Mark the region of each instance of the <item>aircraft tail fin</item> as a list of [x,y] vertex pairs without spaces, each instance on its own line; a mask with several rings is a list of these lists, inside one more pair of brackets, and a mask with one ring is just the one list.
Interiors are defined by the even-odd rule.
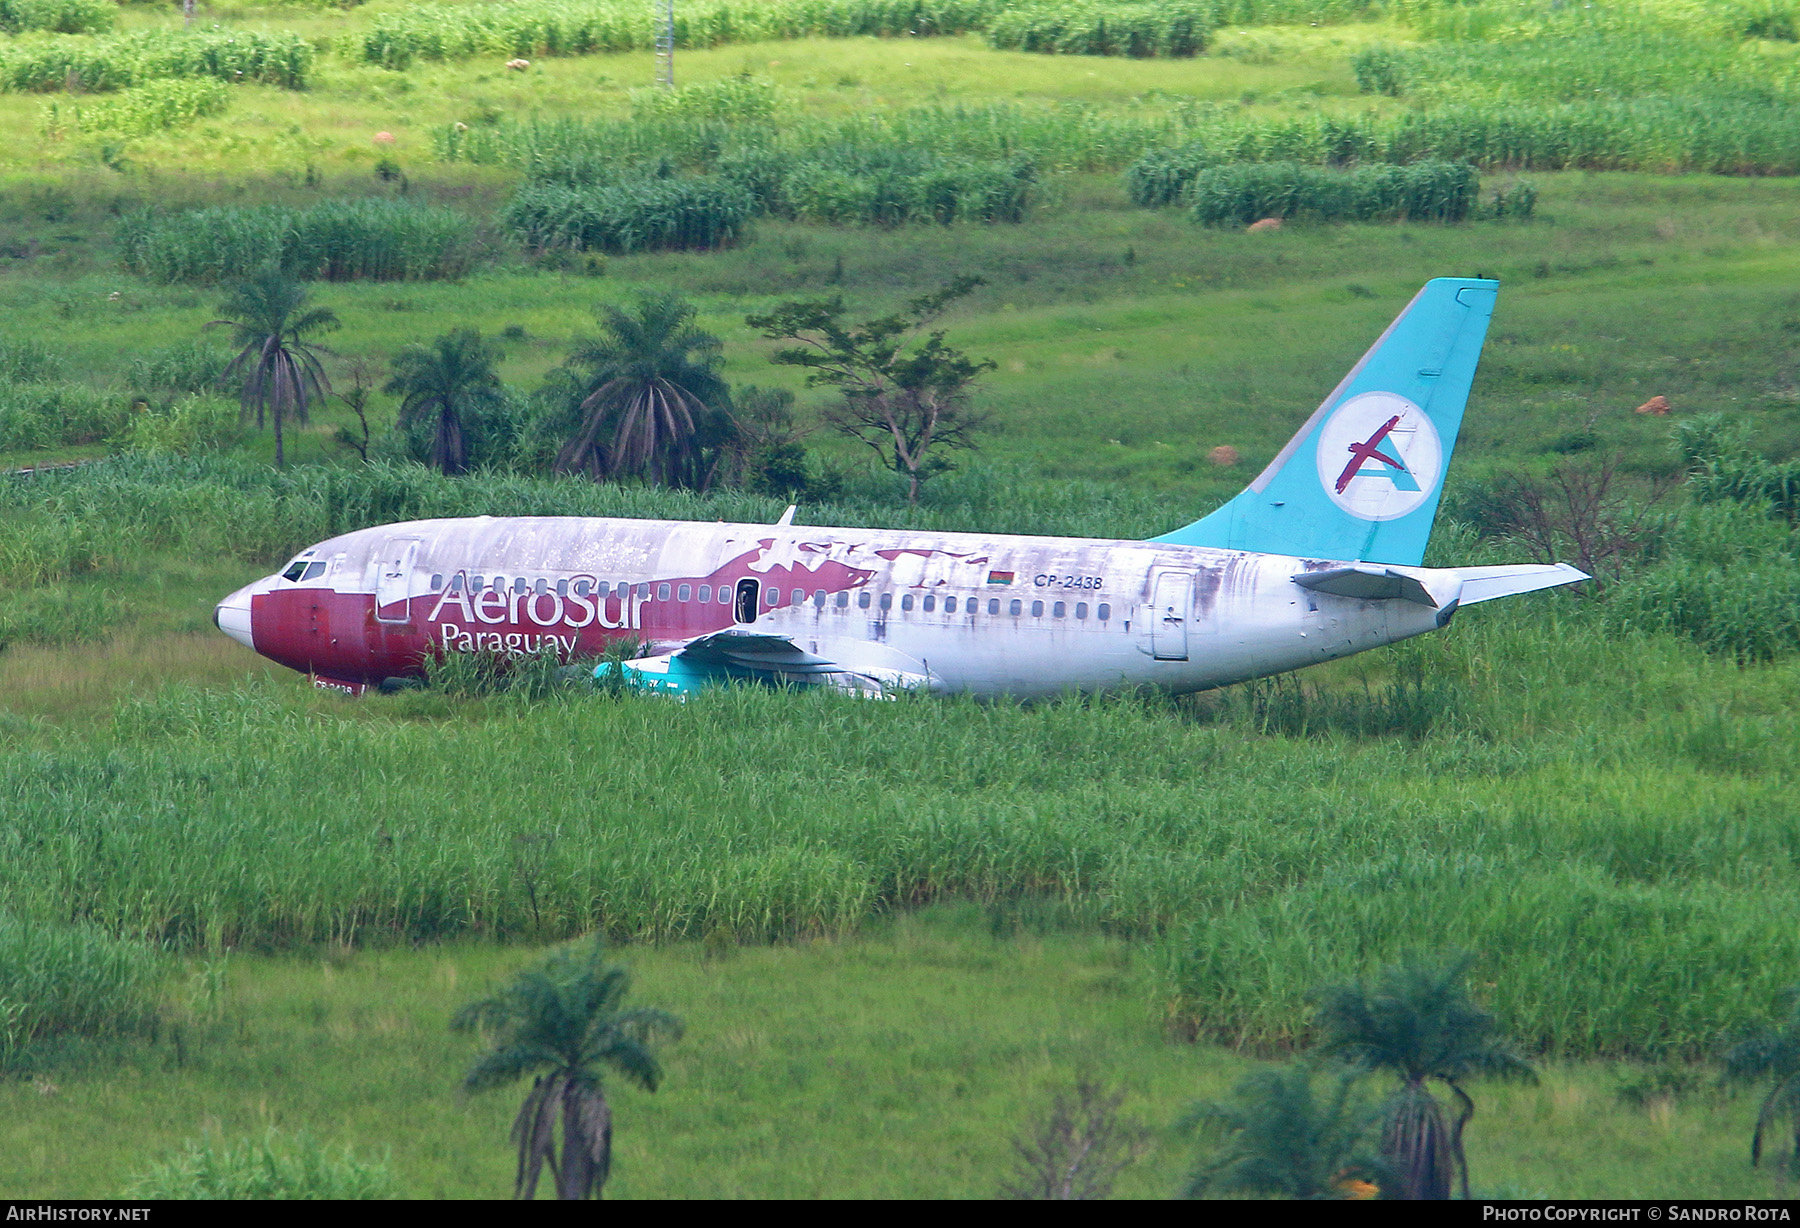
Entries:
[[1330,560],[1355,560],[1416,567],[1422,561],[1498,289],[1497,281],[1440,277],[1427,283],[1261,474],[1239,495],[1201,520],[1152,540],[1182,545],[1207,546]]

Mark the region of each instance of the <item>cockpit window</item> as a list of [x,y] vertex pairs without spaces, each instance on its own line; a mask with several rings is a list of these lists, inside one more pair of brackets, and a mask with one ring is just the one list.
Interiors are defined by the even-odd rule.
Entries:
[[320,577],[325,571],[328,564],[324,561],[315,561],[307,564],[303,575],[299,578],[303,580],[311,580]]
[[291,563],[281,574],[283,579],[294,581],[300,580],[304,574],[308,564],[306,559],[298,559]]

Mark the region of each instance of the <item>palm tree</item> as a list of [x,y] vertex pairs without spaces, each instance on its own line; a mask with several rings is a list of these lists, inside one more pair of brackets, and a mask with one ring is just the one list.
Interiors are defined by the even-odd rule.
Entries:
[[283,426],[288,416],[304,424],[311,403],[324,398],[331,390],[318,355],[329,352],[304,340],[308,335],[333,330],[340,324],[334,313],[327,308],[307,308],[307,288],[271,269],[233,288],[220,307],[222,317],[206,326],[230,326],[238,351],[224,370],[221,380],[241,379],[240,402],[242,420],[247,421],[254,409],[258,429],[264,427],[265,415],[272,417],[276,444],[275,465],[284,465]]
[[1236,1085],[1231,1101],[1201,1103],[1189,1113],[1183,1124],[1223,1138],[1217,1150],[1194,1170],[1182,1194],[1190,1199],[1212,1194],[1322,1200],[1372,1197],[1388,1182],[1384,1164],[1363,1146],[1375,1116],[1367,1104],[1354,1097],[1354,1077],[1341,1077],[1332,1092],[1322,1099],[1315,1091],[1313,1071],[1299,1061],[1288,1068],[1255,1070]]
[[393,375],[384,390],[402,397],[397,425],[409,431],[429,415],[433,421],[429,462],[447,475],[460,475],[468,470],[468,450],[464,417],[471,411],[496,406],[504,397],[500,380],[493,368],[502,355],[498,346],[482,339],[477,329],[460,328],[438,337],[428,345],[414,344],[406,346],[392,359]]
[[585,472],[594,477],[636,475],[661,484],[699,487],[706,484],[705,449],[725,432],[728,388],[718,373],[722,346],[719,339],[693,326],[694,307],[674,296],[642,296],[632,311],[604,305],[597,313],[603,335],[580,343],[567,364],[583,370],[577,382],[584,395],[578,406],[579,424],[554,461],[556,472]]
[[[1326,1052],[1345,1058],[1358,1071],[1390,1071],[1401,1083],[1389,1102],[1382,1152],[1395,1173],[1397,1196],[1408,1199],[1447,1199],[1454,1179],[1459,1178],[1461,1195],[1468,1198],[1468,1171],[1461,1137],[1475,1107],[1461,1083],[1478,1074],[1535,1080],[1535,1073],[1497,1034],[1497,1019],[1471,999],[1464,980],[1473,958],[1466,956],[1434,959],[1413,955],[1381,971],[1373,988],[1357,984],[1330,987],[1319,992],[1320,1007],[1315,1024]],[[1443,1106],[1427,1086],[1434,1080],[1443,1083],[1458,1103],[1454,1122],[1447,1122]]]
[[1760,1029],[1733,1047],[1725,1056],[1725,1073],[1728,1080],[1744,1082],[1766,1078],[1770,1089],[1760,1105],[1752,1140],[1752,1166],[1760,1164],[1765,1131],[1785,1115],[1793,1130],[1793,1146],[1784,1163],[1790,1176],[1800,1177],[1800,985],[1788,990],[1789,1016],[1777,1027]]
[[[536,1075],[511,1129],[519,1151],[514,1197],[533,1199],[542,1167],[549,1164],[559,1199],[582,1199],[598,1193],[609,1176],[612,1140],[611,1111],[605,1095],[602,1072],[605,1067],[654,1092],[663,1073],[651,1046],[658,1037],[679,1038],[681,1021],[657,1008],[622,1008],[630,983],[626,969],[606,963],[604,947],[598,938],[584,952],[564,947],[540,966],[524,971],[502,992],[464,1007],[452,1020],[454,1030],[483,1032],[493,1046],[474,1063],[463,1081],[464,1091],[474,1093]],[[558,1111],[563,1122],[560,1161],[554,1136]]]

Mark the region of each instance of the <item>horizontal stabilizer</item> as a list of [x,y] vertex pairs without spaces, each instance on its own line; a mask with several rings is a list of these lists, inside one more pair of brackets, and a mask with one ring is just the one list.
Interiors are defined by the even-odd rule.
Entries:
[[1453,570],[1462,580],[1460,604],[1465,606],[1493,599],[1582,581],[1592,577],[1567,563],[1458,568]]
[[1307,589],[1360,600],[1400,599],[1437,609],[1438,602],[1417,578],[1375,565],[1356,565],[1298,574],[1291,577],[1295,583]]

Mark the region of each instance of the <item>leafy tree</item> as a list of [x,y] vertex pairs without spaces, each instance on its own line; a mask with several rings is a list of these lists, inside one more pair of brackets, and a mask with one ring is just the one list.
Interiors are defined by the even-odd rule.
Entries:
[[909,501],[915,504],[924,481],[953,467],[945,452],[972,447],[984,421],[968,407],[974,381],[996,365],[988,360],[977,362],[945,342],[945,329],[919,334],[954,302],[984,283],[979,277],[964,276],[930,294],[911,300],[901,312],[858,323],[846,323],[843,299],[785,302],[766,315],[751,315],[746,322],[769,338],[799,343],[774,354],[772,362],[807,368],[809,386],[836,387],[842,400],[825,415],[833,427],[871,447],[887,467],[908,480]]
[[1800,985],[1788,991],[1789,1013],[1780,1025],[1755,1031],[1730,1049],[1724,1058],[1726,1079],[1736,1082],[1766,1080],[1769,1088],[1758,1109],[1751,1150],[1753,1165],[1760,1165],[1765,1133],[1785,1116],[1793,1131],[1792,1147],[1783,1164],[1790,1176],[1800,1177]]
[[730,416],[733,424],[733,438],[729,449],[730,483],[778,498],[809,490],[814,484],[808,472],[807,453],[802,441],[809,432],[795,423],[793,411],[795,396],[788,390],[741,386],[733,394]]
[[[623,1008],[631,981],[625,968],[606,963],[603,943],[597,939],[583,951],[565,946],[539,966],[524,971],[502,992],[464,1007],[452,1020],[454,1030],[483,1032],[493,1046],[473,1064],[462,1084],[471,1093],[511,1083],[530,1073],[535,1076],[511,1130],[519,1151],[514,1197],[533,1199],[542,1167],[549,1166],[559,1199],[583,1199],[600,1193],[611,1171],[612,1121],[602,1075],[606,1068],[653,1092],[663,1073],[651,1046],[660,1037],[679,1038],[681,1021],[657,1008]],[[562,1140],[559,1158],[555,1137],[556,1117],[561,1113]]]
[[722,342],[694,325],[695,308],[678,297],[642,296],[632,311],[605,305],[597,314],[603,335],[580,343],[566,364],[580,393],[577,425],[555,459],[554,470],[601,476],[640,476],[654,483],[703,489],[711,477],[709,457],[729,435],[729,390],[719,374]]
[[[1401,1083],[1388,1102],[1382,1152],[1395,1174],[1397,1196],[1408,1199],[1449,1199],[1453,1180],[1460,1180],[1461,1195],[1468,1198],[1468,1171],[1461,1137],[1476,1108],[1461,1084],[1476,1075],[1535,1079],[1535,1073],[1497,1034],[1496,1018],[1473,1001],[1465,984],[1471,956],[1436,959],[1412,955],[1382,970],[1372,988],[1357,983],[1323,989],[1316,1024],[1325,1051],[1347,1060],[1357,1071],[1388,1071]],[[1454,1121],[1447,1121],[1443,1106],[1428,1086],[1434,1080],[1445,1085],[1457,1104]]]
[[1323,1099],[1315,1092],[1313,1071],[1303,1062],[1286,1067],[1255,1070],[1237,1084],[1229,1101],[1200,1103],[1191,1111],[1183,1124],[1219,1141],[1218,1147],[1195,1168],[1182,1194],[1190,1199],[1212,1194],[1322,1200],[1372,1197],[1388,1184],[1385,1166],[1363,1143],[1378,1113],[1355,1095],[1353,1075],[1341,1076]]
[[1108,1197],[1119,1174],[1142,1154],[1149,1141],[1147,1131],[1135,1123],[1120,1118],[1119,1109],[1124,1097],[1123,1091],[1108,1092],[1100,1084],[1086,1077],[1078,1079],[1072,1095],[1056,1095],[1048,1116],[1033,1135],[1014,1138],[1016,1167],[1013,1178],[1001,1186],[1001,1197],[1023,1200],[1100,1200]]
[[499,406],[504,400],[504,391],[493,365],[502,357],[499,345],[483,341],[477,329],[459,328],[438,337],[428,345],[415,344],[404,347],[392,360],[393,375],[384,390],[402,397],[398,421],[401,430],[411,431],[430,421],[429,463],[447,475],[465,474],[470,464],[466,420],[474,412]]
[[328,395],[331,389],[318,355],[329,352],[305,338],[338,328],[339,320],[329,308],[308,308],[307,288],[271,269],[233,288],[220,307],[222,317],[207,326],[230,326],[237,352],[220,376],[221,380],[241,380],[240,412],[246,422],[254,409],[258,430],[272,417],[276,446],[276,466],[284,465],[283,428],[288,417],[305,424],[310,405]]

